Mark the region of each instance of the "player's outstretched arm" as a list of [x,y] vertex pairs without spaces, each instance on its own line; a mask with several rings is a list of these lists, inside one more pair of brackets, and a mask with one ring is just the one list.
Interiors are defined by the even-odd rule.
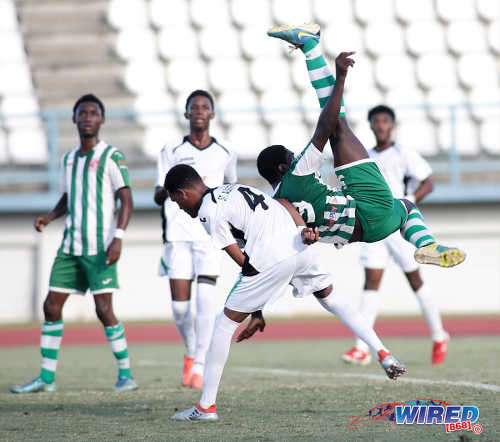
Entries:
[[335,61],[336,65],[336,82],[331,95],[321,112],[312,140],[312,144],[322,152],[325,145],[329,137],[335,130],[338,121],[341,105],[346,75],[349,67],[354,65],[354,59],[348,58],[356,52],[341,52]]
[[[126,230],[133,210],[133,205],[131,189],[128,187],[122,187],[116,192],[121,204],[118,216],[117,230],[118,229]],[[111,265],[117,261],[120,258],[122,246],[122,239],[120,238],[114,237],[106,252],[106,264]]]
[[59,218],[67,213],[67,193],[64,193],[52,211],[45,215],[37,217],[34,221],[34,227],[38,232],[42,232],[43,228],[55,219]]

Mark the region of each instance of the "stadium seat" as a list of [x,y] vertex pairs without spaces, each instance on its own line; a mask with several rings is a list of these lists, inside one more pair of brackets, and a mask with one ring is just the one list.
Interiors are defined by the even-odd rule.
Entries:
[[[446,51],[445,38],[442,25],[433,20],[411,22],[406,29],[406,42],[409,52],[418,56],[431,53],[442,53]],[[406,2],[409,3],[413,4],[413,2]]]
[[371,130],[368,122],[365,117],[365,121],[360,121],[356,124],[353,125],[352,129],[354,133],[359,140],[366,149],[370,149],[376,146],[376,139]]
[[364,52],[364,44],[362,35],[362,31],[356,23],[350,22],[345,22],[339,23],[335,22],[325,26],[325,30],[323,32],[324,38],[321,40],[325,51],[331,58],[336,57],[341,51],[357,51],[357,53]]
[[456,66],[452,58],[444,53],[432,53],[421,56],[417,61],[416,68],[417,78],[420,85],[427,89],[433,88],[437,86],[445,86],[449,87],[457,85]]
[[1,127],[0,129],[0,165],[4,165],[8,163],[9,161],[9,157],[7,140],[7,136],[5,132]]
[[492,117],[494,118],[489,118],[483,121],[480,126],[480,130],[479,134],[481,147],[488,153],[494,155],[500,155],[500,138],[499,121],[498,117]]
[[[168,60],[187,57],[196,58],[199,56],[198,41],[197,37],[190,26],[170,26],[171,25],[162,29],[158,34],[158,47],[160,55],[164,58]],[[182,40],[182,44],[178,43]]]
[[302,94],[300,98],[303,117],[308,125],[314,127],[316,126],[320,112],[319,103],[316,94],[311,87],[309,89],[305,89]]
[[115,46],[117,54],[122,58],[130,62],[133,61],[146,60],[156,60],[157,56],[157,52],[156,39],[155,35],[150,28],[145,28],[135,27],[133,28],[126,28],[118,33],[116,44]]
[[406,56],[390,55],[385,55],[378,58],[375,64],[375,77],[378,84],[385,89],[408,86],[413,86],[415,83],[415,74],[412,60]]
[[171,140],[180,139],[184,134],[177,125],[171,125],[162,124],[145,127],[143,143],[142,145],[144,153],[152,159],[157,160],[159,153],[165,144]]
[[431,118],[436,121],[446,120],[450,118],[451,112],[451,106],[462,106],[466,101],[465,93],[461,88],[454,86],[456,87],[442,85],[438,85],[428,91],[426,100],[428,105],[427,109]]
[[[438,143],[441,149],[448,152],[452,147],[452,141],[454,138],[456,151],[462,156],[476,156],[479,152],[479,142],[475,125],[467,116],[465,110],[461,109],[457,112],[456,124],[452,127],[450,120],[444,120],[439,124],[438,135]],[[454,127],[454,135],[451,133]]]
[[224,25],[226,26],[208,27],[204,28],[200,31],[199,38],[201,54],[206,58],[211,60],[215,58],[237,57],[240,55],[239,40],[237,32],[231,25]]
[[250,77],[253,87],[259,91],[262,91],[274,89],[289,89],[291,86],[291,81],[288,63],[282,59],[278,59],[273,57],[259,57],[251,62],[250,67]]
[[[150,0],[150,19],[154,26],[158,28],[168,28],[172,27],[181,28],[190,28],[190,22],[188,4],[185,0],[168,0],[168,2],[164,0]],[[177,38],[171,40],[176,40]]]
[[1,27],[1,31],[5,32],[6,31],[18,31],[18,22],[17,18],[16,7],[13,0],[4,0],[0,2],[0,13]]
[[262,27],[253,25],[243,29],[241,33],[241,49],[244,56],[249,59],[254,59],[260,56],[279,57],[281,56],[282,50],[284,43],[275,39],[270,39]]
[[380,22],[385,22],[394,20],[394,12],[392,0],[380,0],[376,1],[368,0],[354,0],[354,10],[355,16],[360,22],[364,24]]
[[33,93],[33,88],[31,74],[28,65],[24,61],[19,63],[0,64],[0,95],[28,95]]
[[476,0],[476,4],[477,12],[481,19],[488,22],[498,20],[500,20],[500,2],[496,1],[486,0]]
[[296,153],[300,153],[307,145],[311,138],[311,134],[305,125],[301,124],[293,124],[293,125],[282,123],[275,124],[271,127],[269,137],[269,145],[278,144],[283,145],[290,150]]
[[417,2],[405,0],[395,0],[395,14],[398,19],[406,24],[410,24],[414,22],[433,20],[436,17],[432,0],[420,0]]
[[130,91],[139,94],[153,93],[165,91],[165,74],[163,64],[158,61],[143,61],[142,60],[128,63],[125,74],[125,84]]
[[31,94],[29,95],[19,95],[5,96],[0,103],[0,114],[3,114],[5,119],[4,123],[6,127],[10,129],[15,128],[26,128],[41,127],[39,116],[38,117],[39,107],[36,98]]
[[309,77],[305,61],[303,56],[297,56],[292,58],[291,67],[291,73],[293,85],[297,90],[302,91],[311,88],[311,86]]
[[374,88],[365,88],[360,87],[356,88],[353,88],[346,92],[344,99],[347,118],[355,123],[367,120],[367,113],[368,109],[376,105],[380,104],[384,101],[382,95],[378,89]]
[[469,88],[482,85],[485,86],[496,86],[498,83],[498,76],[496,62],[494,58],[489,53],[469,53],[461,56],[458,61],[458,73],[460,81],[465,87]]
[[212,27],[216,28],[225,27],[230,24],[230,20],[229,9],[227,0],[212,0],[208,1],[204,0],[191,0],[189,3],[189,9],[192,22],[197,28]]
[[[345,90],[350,91],[353,89],[360,89],[364,90],[368,89],[375,88],[374,80],[375,82],[373,63],[371,59],[365,53],[356,53],[353,57],[356,63],[349,73],[345,85]],[[331,64],[334,73],[334,64],[332,62]]]
[[232,125],[236,123],[249,122],[254,123],[258,123],[260,120],[259,104],[256,95],[250,90],[230,90],[221,94],[216,104],[216,113],[221,119],[224,124]]
[[302,113],[300,104],[300,100],[295,91],[291,90],[276,89],[278,90],[270,90],[263,92],[260,101],[264,121],[268,124],[283,123],[288,123],[292,126],[301,122],[302,118]]
[[250,159],[255,160],[262,149],[263,149],[269,145],[267,135],[264,128],[261,124],[247,123],[240,123],[231,125],[226,136],[231,142],[231,146],[237,154],[239,159],[247,160]]
[[136,99],[134,105],[134,109],[138,114],[136,120],[144,126],[152,126],[164,124],[174,124],[177,120],[177,109],[175,109],[173,100],[170,94],[162,93],[157,94],[139,95]]
[[47,143],[44,131],[40,128],[34,127],[29,130],[23,128],[10,130],[8,134],[8,138],[9,156],[12,162],[18,164],[42,164],[47,162],[48,158]]
[[248,77],[248,69],[246,64],[239,56],[234,58],[223,58],[217,59],[210,63],[208,70],[208,76],[211,87],[217,92],[222,93],[223,91],[240,90],[250,90],[250,85]]
[[472,115],[475,119],[480,120],[496,117],[499,124],[499,132],[500,130],[500,88],[496,86],[479,85],[479,86],[471,90],[469,94],[469,101]]
[[271,5],[269,0],[254,0],[250,1],[246,0],[234,0],[230,1],[232,21],[239,27],[255,26],[264,29],[274,24],[271,14]]
[[408,87],[389,89],[386,94],[385,103],[395,109],[397,121],[402,121],[418,119],[426,119],[426,112],[424,107],[425,103],[425,99],[424,94],[420,88],[408,86]]
[[352,7],[352,0],[336,0],[333,4],[331,0],[313,0],[313,11],[314,21],[322,24],[320,25],[345,23],[354,21]]
[[458,55],[469,52],[480,52],[486,50],[486,42],[484,30],[484,26],[480,22],[471,20],[460,20],[450,23],[447,30],[447,43],[451,51]]
[[123,29],[131,27],[144,27],[148,25],[149,21],[148,13],[145,1],[143,0],[112,0],[109,2],[108,13],[108,20],[111,25],[117,29]]
[[2,43],[2,49],[0,52],[0,64],[20,63],[24,63],[26,59],[26,55],[24,50],[22,38],[19,32],[12,30],[4,30],[3,27],[3,23],[0,23],[2,26],[0,29],[0,40]]
[[297,0],[272,0],[272,14],[274,18],[274,22],[278,24],[299,24],[312,21],[312,9],[309,1]]
[[458,1],[452,0],[436,0],[435,4],[437,16],[443,21],[448,23],[457,20],[464,20],[471,19],[475,17],[475,13],[474,0],[462,0]]
[[400,26],[397,23],[388,21],[390,22],[380,22],[370,23],[365,30],[365,44],[367,52],[376,57],[388,54],[401,54],[405,51],[403,33]]
[[166,69],[166,76],[169,89],[175,92],[199,89],[207,89],[208,84],[205,64],[197,57],[190,58],[186,57],[180,58],[180,57],[170,61]]
[[500,31],[500,19],[493,21],[489,24],[488,29],[488,43],[491,49],[495,54],[500,55],[500,37],[499,39]]
[[439,152],[438,147],[436,142],[434,126],[429,120],[417,118],[399,122],[397,123],[396,139],[402,146],[414,149],[424,156],[430,156],[435,155]]

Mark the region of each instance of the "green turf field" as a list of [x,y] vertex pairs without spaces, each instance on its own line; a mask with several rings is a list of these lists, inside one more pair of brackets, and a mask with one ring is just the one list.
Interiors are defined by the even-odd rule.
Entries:
[[[216,423],[171,422],[169,418],[174,411],[192,406],[199,398],[199,392],[181,388],[178,379],[182,350],[181,345],[135,345],[130,347],[134,374],[141,388],[137,392],[114,394],[110,392],[115,380],[115,366],[108,346],[63,346],[60,353],[57,381],[58,394],[13,395],[7,392],[11,385],[26,382],[39,373],[38,347],[1,348],[0,407],[0,440],[12,441],[25,440],[63,441],[72,440],[261,440],[354,440],[402,441],[451,440],[500,440],[500,392],[464,384],[468,382],[500,385],[500,354],[498,350],[498,337],[478,337],[474,338],[456,338],[451,341],[448,360],[441,367],[432,367],[429,362],[430,341],[426,339],[386,339],[386,344],[407,365],[409,373],[396,382],[382,379],[383,372],[376,363],[366,367],[348,367],[337,357],[352,344],[352,340],[267,342],[233,344],[222,382],[217,404],[220,420]],[[373,422],[358,430],[348,429],[353,416],[362,415],[378,404],[411,400],[419,398],[434,398],[456,405],[478,405],[483,433],[479,436],[465,430],[446,435],[443,425],[398,425],[388,422]],[[421,380],[437,381],[431,385]]]

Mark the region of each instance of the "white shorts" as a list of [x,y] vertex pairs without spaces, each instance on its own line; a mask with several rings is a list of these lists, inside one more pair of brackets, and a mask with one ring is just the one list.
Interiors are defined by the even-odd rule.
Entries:
[[302,252],[278,263],[270,269],[253,276],[244,276],[240,274],[226,300],[225,307],[235,311],[249,313],[263,309],[264,305],[268,303],[272,304],[286,293],[288,285],[293,285],[293,295],[297,297],[303,297],[328,287],[332,282],[332,278],[328,271],[322,266],[314,250],[309,247]]
[[219,276],[220,272],[221,251],[215,248],[212,241],[199,241],[195,242],[185,241],[174,241],[163,244],[162,253],[158,270],[158,276],[167,276],[172,279],[185,279],[189,280],[194,279],[195,275]]
[[395,261],[405,273],[412,272],[419,268],[417,263],[414,258],[415,247],[404,239],[398,230],[384,239],[374,243],[364,243],[361,250],[360,261],[363,267],[374,269],[384,269],[387,265],[391,255]]

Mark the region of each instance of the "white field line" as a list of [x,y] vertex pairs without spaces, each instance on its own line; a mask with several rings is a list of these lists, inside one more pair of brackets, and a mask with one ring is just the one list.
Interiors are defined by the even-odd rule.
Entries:
[[[323,378],[357,378],[368,379],[376,381],[395,382],[382,375],[375,375],[358,373],[314,372],[273,368],[234,366],[228,366],[229,370],[234,370],[243,372],[264,374],[306,377]],[[474,382],[462,381],[435,380],[420,378],[413,378],[405,376],[398,378],[397,382],[428,385],[445,385],[463,387],[467,387],[495,392],[500,392],[500,385],[487,384]],[[135,364],[143,366],[181,366],[178,364],[170,363],[151,360],[138,360]]]

